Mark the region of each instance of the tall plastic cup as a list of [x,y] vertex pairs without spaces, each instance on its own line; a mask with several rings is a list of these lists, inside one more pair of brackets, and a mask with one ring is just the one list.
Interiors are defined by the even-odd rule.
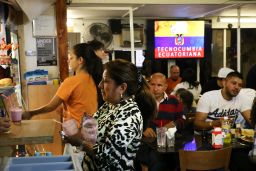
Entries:
[[69,120],[68,120],[64,122],[63,123],[62,125],[64,133],[68,136],[72,136],[78,133],[79,130],[77,124],[76,120],[72,119],[71,119]]
[[10,110],[11,115],[11,119],[13,123],[20,124],[22,119],[22,114],[23,112],[22,107],[12,107]]
[[160,148],[165,148],[166,146],[166,134],[167,128],[165,127],[158,127],[160,128],[156,128],[157,140],[157,146]]

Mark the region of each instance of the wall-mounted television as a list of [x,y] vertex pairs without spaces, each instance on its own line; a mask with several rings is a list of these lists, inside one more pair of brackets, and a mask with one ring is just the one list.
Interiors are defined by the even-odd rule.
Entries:
[[165,21],[154,21],[154,59],[162,59],[175,58],[173,59],[182,58],[204,58],[204,39],[205,21],[169,21],[171,20]]

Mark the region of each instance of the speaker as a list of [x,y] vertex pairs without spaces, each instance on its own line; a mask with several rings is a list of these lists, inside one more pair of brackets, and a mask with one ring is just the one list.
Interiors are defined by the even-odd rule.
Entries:
[[121,20],[119,19],[110,19],[109,22],[110,28],[113,34],[121,34],[121,27],[122,29],[121,24]]

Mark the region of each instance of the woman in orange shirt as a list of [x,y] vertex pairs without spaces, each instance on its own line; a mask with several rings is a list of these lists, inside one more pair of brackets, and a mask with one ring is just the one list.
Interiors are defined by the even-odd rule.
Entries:
[[80,128],[81,119],[85,113],[91,116],[97,111],[97,91],[96,86],[100,81],[103,69],[102,63],[101,59],[97,57],[93,49],[93,47],[85,43],[81,43],[75,45],[70,53],[68,62],[70,67],[76,74],[65,79],[63,83],[60,86],[55,95],[48,104],[35,110],[27,111],[23,113],[23,118],[28,119],[35,115],[50,112],[56,109],[59,105],[63,104],[64,108],[63,117],[64,120],[75,119]]

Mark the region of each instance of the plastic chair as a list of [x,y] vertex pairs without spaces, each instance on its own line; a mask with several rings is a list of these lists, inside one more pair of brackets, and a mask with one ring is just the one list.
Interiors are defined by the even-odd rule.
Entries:
[[181,171],[186,171],[187,169],[192,170],[211,170],[215,169],[224,168],[225,171],[228,171],[229,164],[232,148],[230,147],[226,147],[228,148],[217,149],[219,150],[199,151],[189,151],[179,150],[179,155],[180,165]]

